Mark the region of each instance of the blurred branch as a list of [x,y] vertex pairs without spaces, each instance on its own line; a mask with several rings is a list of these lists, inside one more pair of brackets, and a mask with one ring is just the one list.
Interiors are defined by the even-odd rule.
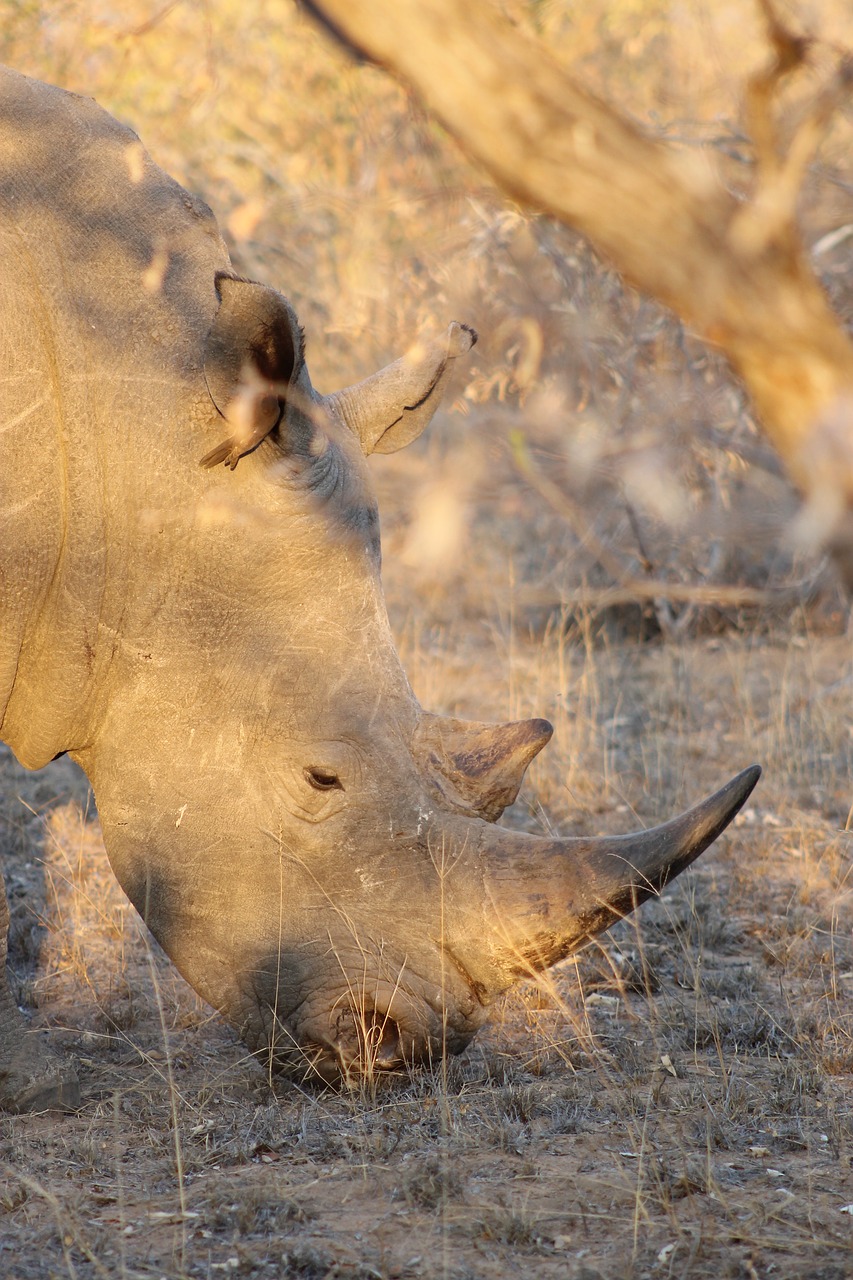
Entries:
[[146,35],[163,21],[177,8],[182,4],[185,0],[171,0],[142,23],[122,33],[126,37],[136,38]]
[[[650,577],[638,578],[630,570],[626,562],[605,544],[590,527],[587,519],[574,505],[561,488],[535,466],[522,431],[510,432],[510,443],[516,467],[530,485],[571,527],[581,546],[591,552],[597,562],[615,581],[615,585],[599,588],[584,587],[560,594],[556,601],[553,593],[536,589],[522,589],[521,598],[524,604],[572,605],[601,611],[608,608],[649,600],[654,604],[662,630],[672,631],[688,625],[692,612],[686,615],[682,625],[663,606],[675,603],[688,605],[692,610],[698,607],[769,607],[801,603],[811,584],[805,581],[776,589],[762,589],[714,583],[682,584]],[[628,516],[638,540],[641,562],[648,575],[653,574],[653,565],[644,548],[638,524],[631,505],[626,502]],[[716,572],[718,566],[716,562],[710,572]]]
[[774,477],[781,479],[784,475],[784,470],[777,454],[767,446],[758,441],[754,442],[741,437],[734,442],[728,432],[712,426],[707,432],[707,437],[711,444],[721,450],[737,456],[747,465],[757,468]]
[[752,139],[755,152],[756,178],[751,198],[736,215],[731,228],[732,241],[740,250],[750,254],[764,251],[775,241],[782,247],[797,249],[796,206],[806,169],[816,153],[836,110],[848,95],[853,78],[853,64],[849,58],[841,57],[835,72],[808,104],[785,150],[776,109],[776,99],[782,79],[805,64],[810,42],[786,29],[769,0],[758,0],[765,19],[768,40],[774,52],[770,63],[751,77],[746,89],[745,112],[747,129]]
[[850,90],[850,69],[846,60],[796,131],[783,160],[773,113],[777,82],[806,57],[806,43],[786,32],[768,1],[764,4],[775,62],[753,86],[752,118],[760,164],[755,190],[744,205],[725,189],[704,158],[659,142],[573,80],[546,49],[503,18],[496,6],[481,0],[312,0],[312,6],[351,46],[404,77],[445,125],[510,194],[578,228],[636,285],[674,308],[698,331],[725,350],[746,383],[768,433],[806,499],[799,533],[832,549],[847,585],[853,589],[853,347],[831,310],[795,231],[793,208],[800,177],[837,102]]
[[514,462],[519,472],[533,489],[542,497],[555,513],[561,516],[573,531],[581,547],[589,550],[602,568],[619,583],[624,585],[632,579],[627,564],[603,542],[598,537],[589,524],[588,518],[573,504],[561,488],[535,466],[522,431],[512,431],[509,438]]
[[812,579],[775,589],[719,584],[683,584],[651,579],[647,580],[631,579],[620,585],[599,588],[585,587],[559,592],[533,587],[520,587],[517,591],[517,601],[525,605],[586,607],[598,611],[613,607],[645,601],[665,601],[690,604],[701,607],[774,607],[802,603],[813,587]]

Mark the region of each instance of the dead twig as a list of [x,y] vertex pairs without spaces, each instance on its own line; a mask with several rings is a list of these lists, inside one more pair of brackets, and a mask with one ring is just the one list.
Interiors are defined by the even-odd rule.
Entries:
[[782,80],[805,65],[812,43],[808,37],[793,33],[779,18],[770,0],[759,0],[773,54],[769,64],[750,78],[745,95],[745,113],[747,129],[754,145],[756,177],[751,197],[734,218],[730,230],[731,243],[744,255],[760,255],[772,246],[797,250],[796,207],[806,169],[816,154],[836,110],[849,94],[853,75],[853,64],[848,56],[841,57],[834,73],[806,105],[786,147],[778,107],[778,97]]
[[528,449],[524,434],[520,431],[512,431],[510,435],[510,444],[515,464],[519,472],[536,492],[544,499],[551,508],[565,520],[577,538],[581,547],[589,550],[603,569],[618,582],[623,583],[631,576],[626,563],[599,538],[590,525],[587,518],[579,511],[557,484],[542,474],[535,465]]
[[599,612],[609,608],[646,601],[665,600],[708,607],[782,607],[800,601],[811,588],[809,580],[774,589],[722,584],[685,584],[654,580],[630,579],[618,585],[600,588],[582,587],[573,590],[557,592],[541,588],[518,588],[516,598],[521,605],[559,607],[583,607]]
[[[598,612],[608,608],[648,601],[654,602],[663,631],[679,629],[665,605],[676,603],[690,605],[690,618],[697,607],[750,607],[771,608],[801,602],[811,585],[805,580],[779,589],[759,588],[715,583],[695,584],[675,583],[653,577],[639,578],[632,573],[626,562],[609,548],[592,529],[583,513],[577,509],[560,487],[537,468],[521,432],[512,432],[510,442],[516,467],[528,483],[571,528],[581,547],[591,552],[600,566],[616,581],[614,585],[601,588],[582,587],[556,596],[550,591],[522,588],[518,598],[522,604],[536,605],[584,607]],[[644,548],[635,514],[630,504],[626,503],[629,518],[638,541],[640,565],[650,575],[654,567]]]

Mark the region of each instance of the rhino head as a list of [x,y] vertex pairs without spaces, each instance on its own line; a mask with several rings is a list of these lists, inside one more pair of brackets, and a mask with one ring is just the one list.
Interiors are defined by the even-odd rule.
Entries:
[[615,840],[543,840],[493,825],[517,794],[527,765],[552,735],[547,720],[488,725],[429,715],[418,705],[397,658],[382,597],[378,513],[365,456],[406,444],[427,424],[453,361],[468,351],[476,335],[458,324],[359,385],[326,397],[313,391],[297,319],[285,298],[262,285],[219,274],[217,314],[205,345],[205,380],[212,404],[234,431],[189,471],[199,491],[192,544],[184,543],[179,587],[156,595],[157,619],[145,632],[146,657],[115,655],[109,703],[96,742],[77,755],[93,780],[111,861],[132,901],[191,984],[230,1019],[250,1046],[279,1067],[327,1080],[462,1049],[484,1019],[491,1001],[515,979],[563,958],[667,881],[717,835],[750,790],[756,774],[748,772],[702,807],[665,828]]
[[382,596],[378,515],[366,455],[402,447],[424,429],[453,365],[475,340],[460,324],[360,384],[325,397],[313,390],[296,315],[280,293],[232,274],[211,213],[152,164],[131,134],[92,104],[7,73],[0,99],[0,135],[7,143],[0,240],[7,261],[3,438],[17,465],[2,469],[0,513],[25,572],[7,592],[0,664],[0,710],[4,738],[31,768],[68,750],[92,780],[109,858],[124,889],[180,971],[273,1066],[328,1080],[460,1050],[486,1018],[490,1002],[518,978],[557,962],[662,887],[715,839],[750,793],[759,770],[749,769],[696,809],[657,829],[611,839],[539,838],[495,826],[552,729],[544,719],[487,726],[428,714],[418,705],[396,655]]

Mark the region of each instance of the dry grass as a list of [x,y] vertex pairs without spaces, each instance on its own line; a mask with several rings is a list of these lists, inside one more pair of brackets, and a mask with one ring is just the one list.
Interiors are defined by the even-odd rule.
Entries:
[[[775,761],[741,821],[691,873],[580,957],[510,997],[462,1059],[342,1095],[270,1085],[174,974],[128,910],[109,873],[94,824],[67,801],[41,818],[43,864],[27,898],[44,931],[35,972],[23,989],[80,1062],[86,1106],[77,1118],[7,1118],[2,1125],[5,1274],[18,1277],[123,1275],[494,1276],[521,1269],[525,1275],[624,1276],[844,1276],[853,1196],[853,1080],[851,835],[844,810],[852,774],[848,708],[853,666],[849,642],[829,637],[754,642],[751,637],[582,652],[555,636],[515,641],[510,679],[520,712],[547,686],[578,699],[509,818],[515,824],[577,830],[624,829],[689,801],[753,755]],[[451,636],[413,671],[444,690],[443,706],[502,715],[508,690],[460,681]],[[799,733],[823,748],[806,759],[792,755],[786,697],[798,708]],[[24,879],[36,842],[32,833],[9,863]],[[477,670],[495,667],[495,637],[484,638]],[[560,774],[587,798],[580,813]]]
[[[839,1280],[849,1273],[853,1194],[853,907],[850,874],[853,857],[853,659],[843,611],[823,568],[787,538],[796,500],[776,469],[727,370],[672,319],[624,288],[572,234],[504,206],[398,88],[375,72],[352,69],[284,1],[120,6],[76,0],[59,7],[0,0],[0,57],[18,68],[93,94],[136,127],[162,164],[217,207],[240,269],[283,287],[304,315],[317,384],[327,390],[394,354],[421,325],[460,316],[483,331],[468,383],[455,389],[465,416],[444,416],[412,450],[376,461],[391,613],[405,664],[426,707],[481,719],[547,714],[557,731],[506,821],[532,831],[622,831],[685,806],[755,759],[766,772],[749,808],[694,871],[579,958],[509,998],[463,1059],[344,1094],[275,1087],[178,978],[127,907],[108,870],[84,784],[63,761],[32,778],[2,759],[0,839],[11,900],[18,999],[79,1060],[85,1105],[79,1116],[0,1119],[0,1275],[13,1280],[243,1276],[454,1277],[804,1277]],[[736,84],[758,54],[746,4],[507,4],[581,65],[592,83],[686,145],[706,146],[735,186],[747,180],[751,155],[736,125]],[[836,305],[853,316],[848,241],[822,238],[853,223],[848,137],[840,120],[809,177],[802,216]],[[710,604],[663,593],[625,603],[601,593],[638,576],[675,587],[749,586],[764,595]],[[826,1],[804,17],[850,43],[848,5]]]

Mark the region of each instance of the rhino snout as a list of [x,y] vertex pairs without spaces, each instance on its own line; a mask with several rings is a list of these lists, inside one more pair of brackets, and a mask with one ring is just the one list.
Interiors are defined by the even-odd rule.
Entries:
[[[230,1019],[268,1070],[302,1080],[347,1085],[380,1072],[405,1068],[463,1049],[484,1020],[485,1010],[466,992],[457,992],[420,977],[401,963],[392,977],[386,956],[382,957],[388,976],[371,977],[366,973],[363,955],[359,956],[359,978],[342,984],[340,979],[314,980],[309,991],[303,985],[300,1003],[285,1010],[280,997],[295,987],[281,975],[276,983],[274,968],[267,969],[259,983],[256,968],[253,992],[243,1004],[249,1016]],[[356,973],[356,964],[340,956],[341,973]]]

